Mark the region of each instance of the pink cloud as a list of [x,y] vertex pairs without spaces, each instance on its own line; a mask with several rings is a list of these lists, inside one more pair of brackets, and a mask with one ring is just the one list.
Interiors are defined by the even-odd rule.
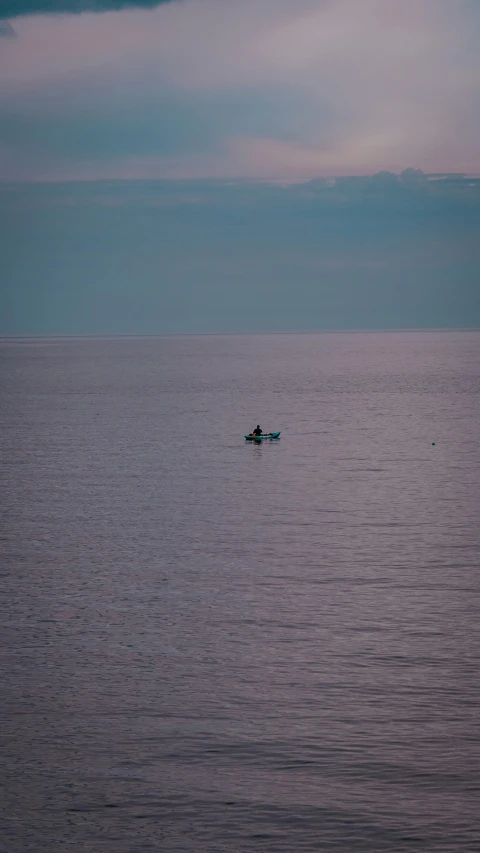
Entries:
[[[272,175],[346,174],[387,168],[399,170],[411,164],[429,171],[455,170],[480,171],[480,124],[475,109],[480,71],[480,56],[471,49],[472,6],[467,0],[323,0],[243,0],[239,4],[218,0],[187,0],[146,12],[127,12],[96,15],[20,19],[16,25],[20,38],[3,43],[0,52],[0,95],[10,99],[25,93],[38,94],[38,109],[56,110],[52,87],[71,80],[108,106],[113,96],[126,102],[156,97],[158,91],[210,94],[256,93],[273,87],[278,93],[278,111],[289,110],[282,102],[282,89],[302,100],[310,120],[308,133],[293,140],[271,135],[219,139],[214,153],[193,156],[120,158],[115,163],[72,165],[72,170],[132,175]],[[325,104],[333,116],[326,127]]]

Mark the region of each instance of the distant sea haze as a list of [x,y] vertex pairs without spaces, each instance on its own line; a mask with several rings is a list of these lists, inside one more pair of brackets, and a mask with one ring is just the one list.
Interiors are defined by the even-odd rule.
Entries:
[[0,193],[4,272],[0,301],[0,334],[147,334],[349,329],[480,327],[478,280],[480,265],[480,179],[457,175],[433,179],[416,170],[406,170],[400,177],[386,171],[370,177],[319,179],[293,185],[238,181],[126,181],[95,183],[1,184]]

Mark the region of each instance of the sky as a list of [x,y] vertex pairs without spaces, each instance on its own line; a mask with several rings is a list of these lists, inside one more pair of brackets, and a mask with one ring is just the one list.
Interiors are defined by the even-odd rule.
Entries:
[[2,0],[0,7],[0,334],[145,333],[479,325],[480,115],[480,2],[474,0],[137,0]]

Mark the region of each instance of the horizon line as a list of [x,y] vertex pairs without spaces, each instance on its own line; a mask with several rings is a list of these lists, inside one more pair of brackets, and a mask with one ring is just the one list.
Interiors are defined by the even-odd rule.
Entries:
[[202,332],[174,332],[152,333],[80,333],[10,334],[0,333],[0,342],[38,340],[96,340],[141,339],[147,338],[151,339],[179,337],[223,337],[246,336],[281,335],[350,334],[415,333],[480,332],[480,326],[463,326],[461,327],[421,327],[353,328],[294,330],[240,331]]

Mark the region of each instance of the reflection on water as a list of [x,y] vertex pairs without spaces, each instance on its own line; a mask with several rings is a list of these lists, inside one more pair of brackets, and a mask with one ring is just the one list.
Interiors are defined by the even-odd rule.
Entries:
[[[2,478],[9,499],[2,532],[3,570],[2,656],[5,668],[2,731],[5,744],[2,850],[17,853],[78,849],[90,853],[128,853],[141,850],[222,853],[300,851],[454,852],[478,851],[479,745],[478,653],[479,478],[478,397],[479,333],[469,332],[4,342],[2,346]],[[259,419],[267,428],[283,430],[280,442],[247,443],[242,436]]]

